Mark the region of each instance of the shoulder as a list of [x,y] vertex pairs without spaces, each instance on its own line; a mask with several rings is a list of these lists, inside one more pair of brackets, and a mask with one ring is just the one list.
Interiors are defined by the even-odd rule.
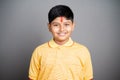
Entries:
[[76,47],[80,49],[88,50],[88,49],[85,45],[75,42],[74,43],[74,47]]
[[74,42],[74,46],[78,52],[79,52],[84,55],[90,55],[90,52],[87,46],[84,45],[76,42]]
[[44,50],[49,48],[48,43],[48,42],[41,44],[37,46],[34,50],[34,52],[40,52],[44,51]]
[[37,56],[42,54],[42,53],[46,51],[47,48],[48,50],[48,42],[44,43],[40,45],[37,46],[33,51],[33,55],[37,55]]
[[37,49],[48,48],[49,46],[48,47],[48,42],[41,44],[36,47],[35,49]]
[[90,51],[89,50],[85,45],[81,44],[75,42],[74,44],[77,48],[77,54],[83,62],[87,60],[90,60],[91,54],[90,56]]

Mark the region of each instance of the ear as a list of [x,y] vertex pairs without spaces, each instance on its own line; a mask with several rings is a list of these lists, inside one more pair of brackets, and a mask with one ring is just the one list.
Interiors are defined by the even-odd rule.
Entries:
[[75,24],[73,21],[72,28],[72,32],[74,30]]
[[51,25],[52,24],[48,23],[48,28],[51,33]]

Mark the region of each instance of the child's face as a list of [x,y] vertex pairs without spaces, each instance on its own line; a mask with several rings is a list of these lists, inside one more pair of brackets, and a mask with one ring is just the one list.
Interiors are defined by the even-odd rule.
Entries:
[[59,43],[61,42],[61,43],[65,42],[64,43],[68,41],[69,37],[70,37],[72,32],[74,28],[74,23],[70,20],[68,20],[64,17],[58,17],[54,19],[48,26],[49,26],[49,30],[52,34],[55,41]]

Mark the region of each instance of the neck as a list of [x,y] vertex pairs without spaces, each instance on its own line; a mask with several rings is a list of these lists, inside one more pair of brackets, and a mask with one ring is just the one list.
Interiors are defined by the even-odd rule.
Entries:
[[63,45],[70,39],[68,38],[67,40],[61,41],[63,40],[59,41],[58,41],[54,39],[55,42],[59,45]]

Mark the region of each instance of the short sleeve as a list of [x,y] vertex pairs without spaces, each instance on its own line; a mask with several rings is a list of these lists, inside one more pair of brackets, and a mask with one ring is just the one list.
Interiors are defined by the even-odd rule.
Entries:
[[85,47],[84,52],[85,50],[86,56],[84,68],[85,74],[85,80],[89,80],[93,79],[93,71],[91,58],[89,50]]
[[38,48],[36,48],[33,53],[31,59],[29,69],[29,78],[35,80],[37,80],[38,75],[40,71],[40,59],[41,57],[38,51]]

